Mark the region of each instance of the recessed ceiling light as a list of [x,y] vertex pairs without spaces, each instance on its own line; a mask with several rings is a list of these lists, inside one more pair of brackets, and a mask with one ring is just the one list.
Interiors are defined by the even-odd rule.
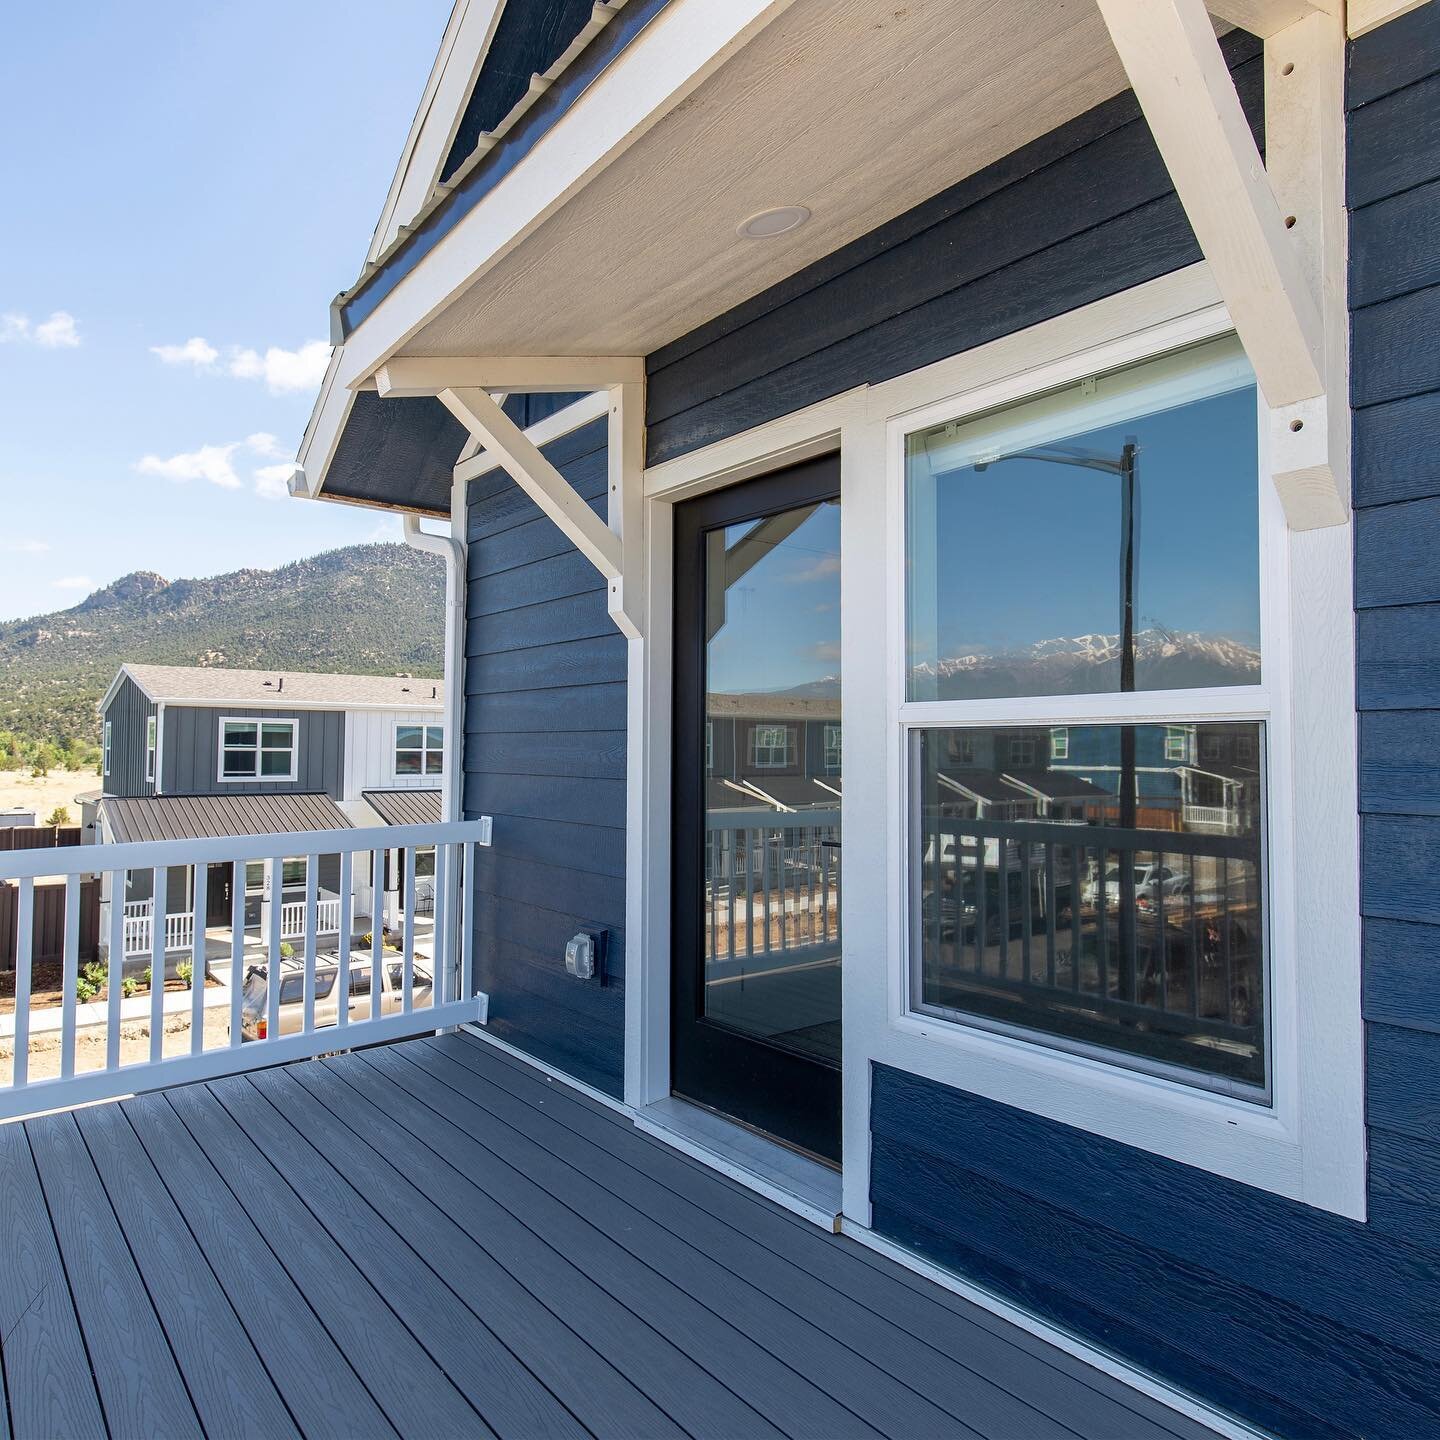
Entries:
[[772,238],[789,232],[804,224],[811,216],[810,210],[803,206],[794,205],[772,208],[758,212],[743,220],[737,228],[737,234],[744,238]]

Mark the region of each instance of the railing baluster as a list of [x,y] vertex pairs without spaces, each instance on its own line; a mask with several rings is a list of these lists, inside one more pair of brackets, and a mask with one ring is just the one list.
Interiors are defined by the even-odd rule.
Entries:
[[[1046,936],[1046,962],[1047,984],[1053,988],[1056,983],[1056,920],[1057,896],[1055,874],[1055,845],[1049,840],[1044,842],[1044,852]],[[1072,904],[1078,904],[1078,897],[1075,893],[1075,884],[1072,876],[1071,890]]]
[[462,845],[463,872],[460,878],[462,890],[461,981],[461,998],[468,999],[474,990],[473,970],[475,871],[475,843],[467,841]]
[[[1082,946],[1081,909],[1081,883],[1079,877],[1082,870],[1082,848],[1078,845],[1071,845],[1071,942],[1072,946],[1071,963],[1071,990],[1078,994],[1080,987],[1081,952]],[[1104,881],[1103,862],[1101,866],[1098,882],[1103,891]],[[1103,861],[1103,849],[1097,847],[1097,860]]]
[[229,1043],[234,1048],[243,1042],[243,994],[246,976],[246,965],[244,952],[245,932],[245,862],[232,864],[231,927],[230,1002]]
[[416,847],[412,845],[405,849],[403,901],[404,907],[402,970],[402,1009],[407,1014],[413,1010],[416,868]]
[[108,944],[106,1066],[107,1070],[117,1070],[120,1064],[121,1012],[125,950],[124,940],[126,919],[123,897],[124,889],[124,872],[113,872],[109,875],[111,892],[109,934]]
[[1023,893],[1022,904],[1022,970],[1024,983],[1028,986],[1032,979],[1033,879],[1031,845],[1023,839],[1020,843],[1021,872]]
[[999,950],[998,960],[1000,975],[1008,979],[1009,945],[1009,926],[1008,855],[1009,841],[1002,836],[997,842],[997,859]]
[[337,992],[337,1028],[344,1028],[348,1023],[350,992],[350,957],[352,938],[353,876],[353,852],[343,851],[339,858],[339,885],[340,895],[337,928],[338,971],[336,980]]
[[448,876],[450,853],[450,846],[436,845],[435,851],[434,898],[434,919],[432,931],[432,984],[431,1005],[444,1004],[449,999],[450,979],[449,970],[452,962],[451,931],[451,917],[448,912]]
[[386,850],[375,850],[372,855],[372,946],[370,1004],[370,1018],[377,1019],[381,1016],[384,955],[383,941],[384,931],[384,899]]
[[[1109,982],[1108,883],[1109,851],[1097,850],[1098,869],[1096,913],[1098,992],[1103,1005],[1109,998]],[[1122,893],[1119,883],[1119,867],[1117,862],[1117,915],[1122,902]]]
[[151,932],[151,1007],[150,1060],[159,1061],[163,1056],[164,992],[165,982],[165,955],[168,897],[168,871],[164,868],[152,869]]
[[206,963],[207,959],[205,924],[208,911],[208,864],[197,861],[193,867],[193,904],[191,920],[191,1054],[201,1054],[204,1048],[204,998]]
[[1233,1022],[1232,945],[1232,927],[1230,921],[1230,905],[1228,860],[1222,860],[1220,868],[1221,880],[1221,950],[1224,960],[1223,991],[1224,1003],[1223,1018],[1228,1022]]
[[[986,857],[987,844],[985,835],[972,836],[977,843],[974,872],[976,902],[975,916],[976,974],[984,974],[988,924],[987,907],[988,903]],[[1005,843],[1002,836],[997,843]]]
[[19,880],[17,920],[17,941],[15,979],[15,1015],[13,1084],[18,1088],[27,1085],[33,938],[34,880],[30,876]]
[[1163,1011],[1168,1010],[1168,955],[1165,922],[1165,855],[1161,850],[1157,855],[1156,883],[1157,889],[1156,905],[1158,950],[1159,954],[1159,1008]]
[[304,969],[303,986],[303,1032],[309,1035],[314,1029],[314,1020],[317,982],[316,977],[318,917],[318,879],[319,855],[309,855],[306,859],[306,876],[304,893],[303,936]]
[[79,877],[73,874],[65,876],[65,897],[62,975],[63,997],[62,1022],[61,1076],[67,1078],[73,1075],[75,1070],[76,1021],[79,933]]
[[271,858],[266,861],[266,886],[269,897],[268,932],[266,939],[266,1039],[278,1039],[280,1035],[280,996],[283,980],[283,970],[281,945],[284,861],[280,858]]

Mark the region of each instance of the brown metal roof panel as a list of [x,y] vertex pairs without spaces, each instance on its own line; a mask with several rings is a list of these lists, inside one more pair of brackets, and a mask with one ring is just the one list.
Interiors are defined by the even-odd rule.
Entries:
[[386,825],[405,825],[438,824],[442,820],[441,793],[438,789],[369,790],[362,792],[362,796]]
[[117,842],[240,837],[312,830],[341,830],[354,828],[348,818],[327,794],[253,795],[255,794],[210,796],[107,797],[102,803],[109,826]]

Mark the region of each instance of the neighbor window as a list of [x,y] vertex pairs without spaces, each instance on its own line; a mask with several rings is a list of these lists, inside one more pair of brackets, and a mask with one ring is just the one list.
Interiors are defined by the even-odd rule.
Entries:
[[149,716],[146,723],[145,778],[147,782],[154,782],[156,774],[157,746],[158,721],[156,716]]
[[823,762],[827,773],[834,774],[840,772],[842,760],[842,728],[840,724],[825,723],[823,736],[824,746]]
[[751,731],[750,759],[753,767],[759,769],[786,768],[794,764],[795,756],[794,730],[790,726],[771,724],[756,724]]
[[397,776],[439,775],[443,772],[444,760],[443,726],[401,724],[396,727],[395,772]]
[[112,740],[112,722],[107,719],[103,726],[103,759],[102,772],[104,776],[109,777],[111,770]]
[[255,720],[225,719],[221,727],[221,778],[225,780],[253,779],[287,781],[296,779],[296,738],[297,722],[293,720]]
[[[1256,383],[1237,340],[1227,337],[1091,378],[1006,408],[925,428],[906,437],[907,707],[912,804],[910,882],[911,1008],[932,1017],[994,1030],[1255,1100],[1269,1095],[1262,774],[1257,767],[1236,778],[1238,804],[1202,806],[1191,744],[1264,756],[1264,713],[1239,723],[1223,712],[1261,710],[1260,671],[1260,510]],[[1090,720],[1040,729],[1049,696],[1058,720],[1080,705]]]

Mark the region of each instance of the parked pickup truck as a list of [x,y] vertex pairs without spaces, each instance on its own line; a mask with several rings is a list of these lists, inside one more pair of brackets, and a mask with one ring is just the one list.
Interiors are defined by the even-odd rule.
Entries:
[[[299,956],[281,959],[279,1007],[279,1033],[283,1035],[302,1032],[304,1021],[304,961]],[[253,963],[246,970],[242,999],[242,1038],[247,1041],[266,1038],[268,993],[266,965]],[[340,1001],[336,991],[339,969],[339,955],[327,954],[316,957],[315,1027],[336,1025]],[[369,1018],[371,1003],[371,955],[357,952],[352,958],[349,975],[349,1018],[354,1021]],[[387,957],[381,967],[381,1015],[396,1013],[403,1008],[403,967],[401,959]],[[431,1004],[432,978],[417,960],[413,973],[412,1007]]]

